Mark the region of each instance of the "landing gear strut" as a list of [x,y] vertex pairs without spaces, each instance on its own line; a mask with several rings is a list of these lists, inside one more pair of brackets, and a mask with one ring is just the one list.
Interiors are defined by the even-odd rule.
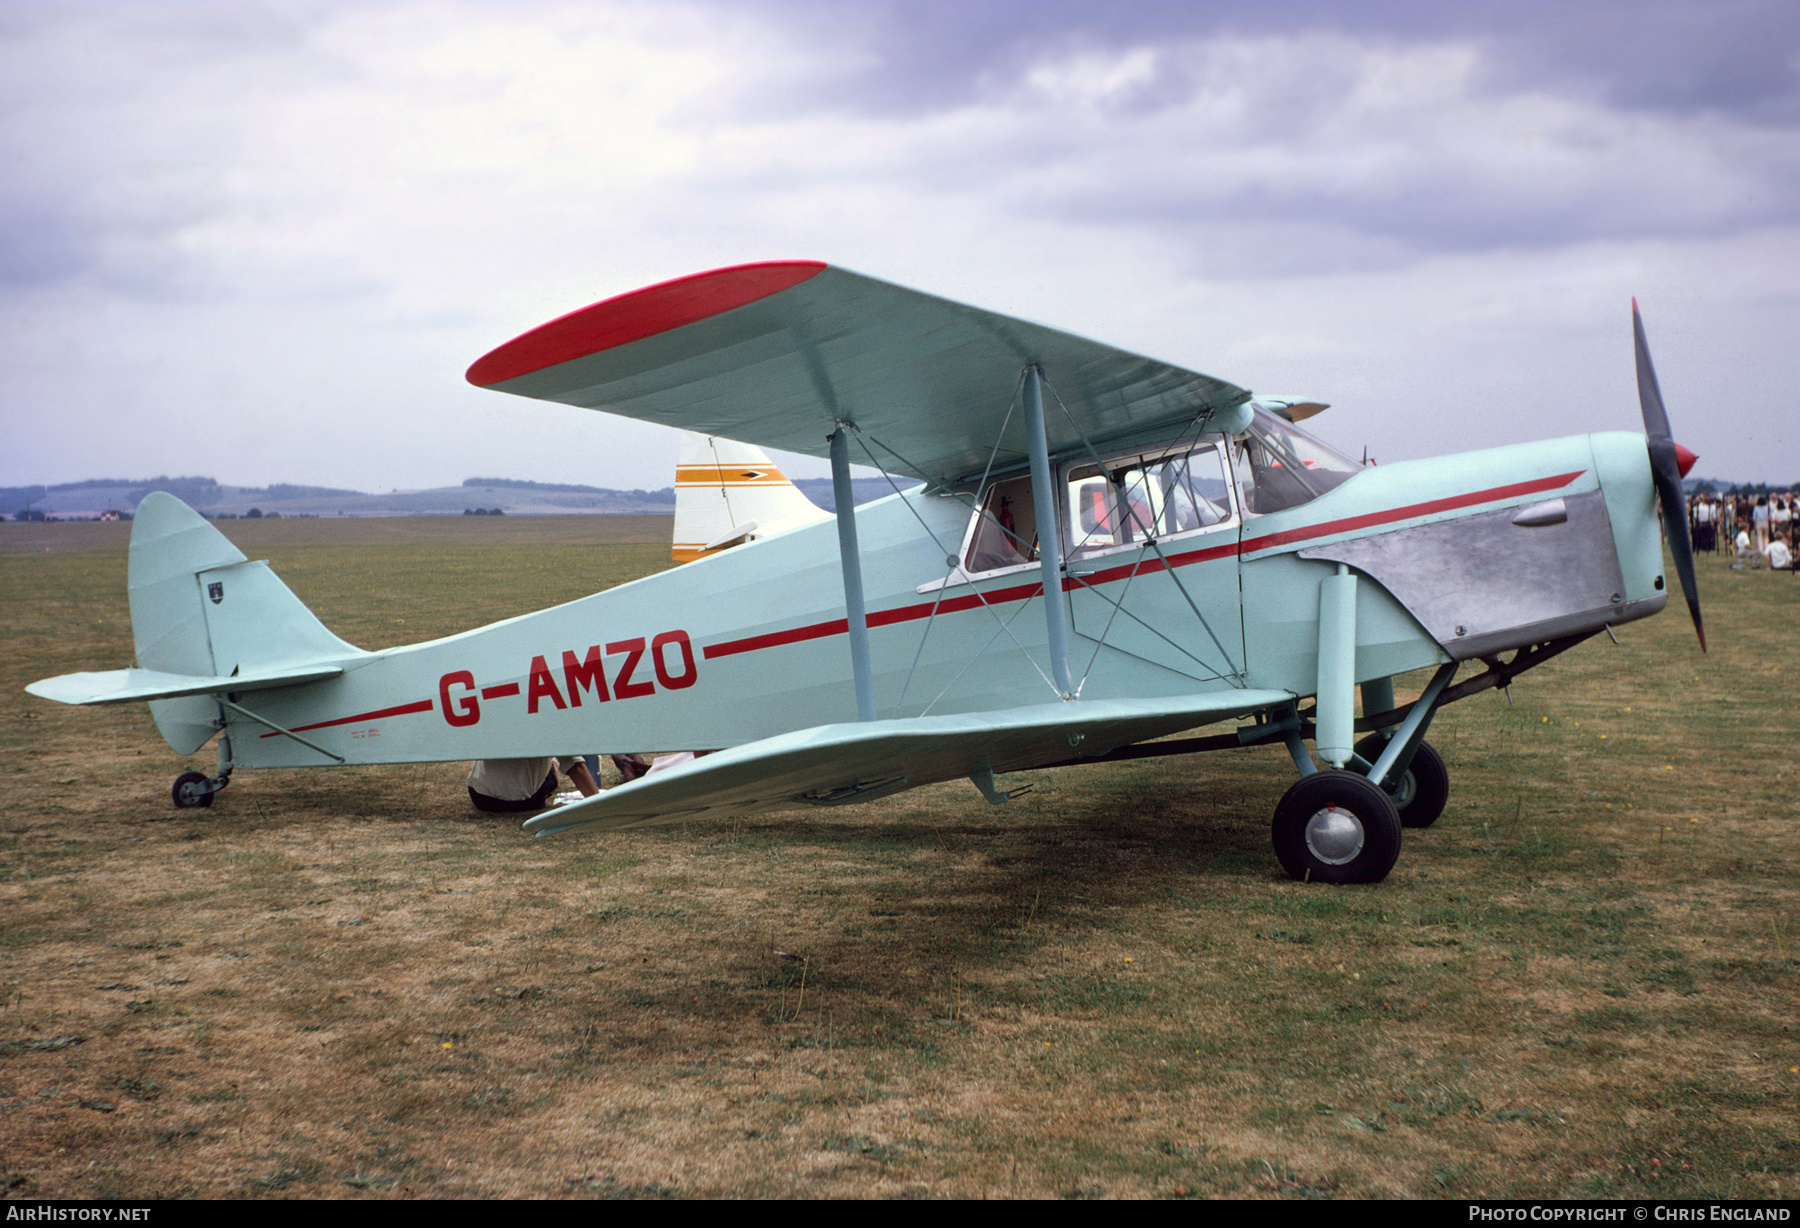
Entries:
[[210,807],[214,794],[226,787],[232,774],[232,760],[229,737],[220,735],[218,749],[218,774],[210,777],[199,771],[185,772],[175,779],[171,792],[174,806],[179,809]]
[[[1410,762],[1404,770],[1391,774],[1383,786],[1393,799],[1402,827],[1420,830],[1431,826],[1443,812],[1448,799],[1449,783],[1447,769],[1440,755],[1429,743],[1421,741],[1416,748]],[[1357,744],[1355,753],[1361,759],[1371,764],[1377,760],[1387,745],[1386,739],[1378,735],[1372,735]]]
[[[1315,750],[1327,768],[1317,770],[1296,729],[1286,735],[1300,778],[1276,808],[1272,834],[1278,858],[1291,877],[1334,883],[1374,883],[1384,879],[1399,857],[1401,827],[1426,828],[1441,815],[1448,797],[1448,776],[1440,756],[1423,739],[1438,699],[1458,668],[1454,661],[1443,663],[1391,733],[1373,735],[1353,744],[1356,647],[1356,576],[1341,562],[1333,574],[1320,579],[1317,688],[1313,716]],[[1395,709],[1391,677],[1363,681],[1364,711],[1372,716]]]

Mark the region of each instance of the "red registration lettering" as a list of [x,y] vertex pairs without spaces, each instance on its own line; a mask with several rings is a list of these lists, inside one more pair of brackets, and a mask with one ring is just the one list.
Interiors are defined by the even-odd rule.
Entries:
[[559,711],[567,706],[556,684],[547,664],[545,656],[539,655],[532,659],[529,675],[528,688],[528,714],[536,714],[541,697],[548,697]]
[[645,652],[646,642],[643,637],[606,644],[606,655],[626,655],[626,660],[616,675],[613,688],[617,698],[621,700],[653,694],[655,688],[652,682],[632,682],[632,676]]
[[[697,668],[688,635],[683,631],[677,630],[662,633],[655,637],[651,646],[652,657],[658,681],[665,690],[682,689],[691,686],[697,681]],[[682,667],[681,674],[672,674],[668,668],[663,650],[671,644],[678,649]]]
[[453,700],[451,694],[451,686],[459,686],[470,692],[475,691],[475,683],[472,673],[465,670],[444,674],[440,680],[440,699],[445,720],[453,727],[463,727],[475,725],[480,719],[479,702],[473,694],[465,694]]
[[608,702],[611,698],[602,666],[601,646],[595,645],[588,648],[585,660],[579,662],[572,651],[564,650],[562,656],[563,669],[569,702],[574,708],[582,705],[582,689],[592,688],[598,702]]

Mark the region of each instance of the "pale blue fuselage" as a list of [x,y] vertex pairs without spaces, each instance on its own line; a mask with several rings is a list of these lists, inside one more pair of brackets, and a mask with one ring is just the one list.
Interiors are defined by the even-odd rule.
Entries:
[[[731,747],[803,728],[855,720],[836,527],[826,522],[739,547],[552,609],[428,643],[343,657],[344,674],[314,683],[238,696],[239,705],[355,764]],[[1161,551],[1179,565],[1102,583],[1111,603],[1079,587],[1071,595],[1070,671],[1083,699],[1154,698],[1246,686],[1309,695],[1317,688],[1320,582],[1339,566],[1298,552],[1560,497],[1600,492],[1609,514],[1623,591],[1617,594],[1618,622],[1654,612],[1664,601],[1661,548],[1643,436],[1611,432],[1370,468],[1303,506],[1263,516],[1238,514],[1229,525],[1160,539]],[[1041,597],[1005,596],[1038,580],[1035,568],[943,587],[947,556],[959,553],[972,514],[965,500],[915,490],[859,508],[857,520],[878,717],[973,713],[1052,702]],[[1446,647],[1389,590],[1365,577],[1356,590],[1356,679],[1382,678],[1450,660]],[[234,713],[227,729],[236,767],[317,766],[331,762],[318,751]],[[1069,569],[1158,561],[1149,549],[1128,549]],[[948,606],[977,592],[996,604],[925,615],[937,600]],[[1530,530],[1513,530],[1505,548],[1538,549]],[[606,701],[588,663],[592,653],[602,662]],[[229,674],[237,663],[215,653],[215,672]],[[1103,617],[1122,599],[1129,618]],[[642,654],[626,675],[635,641]]]

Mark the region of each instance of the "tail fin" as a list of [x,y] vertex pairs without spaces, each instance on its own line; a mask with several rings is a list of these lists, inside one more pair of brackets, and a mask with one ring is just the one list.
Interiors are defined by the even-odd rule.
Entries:
[[[137,509],[129,549],[128,588],[138,667],[166,674],[217,677],[363,654],[331,633],[275,575],[264,561],[252,562],[201,516],[172,495],[160,492],[146,496]],[[219,706],[208,697],[152,700],[151,711],[166,741],[179,753],[193,753],[212,736]]]
[[754,445],[683,431],[676,477],[673,559],[683,563],[734,545],[831,518],[831,514],[817,507],[787,479],[762,450]]

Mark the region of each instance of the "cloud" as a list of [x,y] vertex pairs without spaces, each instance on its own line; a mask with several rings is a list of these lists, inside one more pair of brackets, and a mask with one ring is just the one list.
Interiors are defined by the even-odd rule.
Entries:
[[[636,487],[666,485],[674,453],[666,432],[469,389],[460,373],[473,358],[519,331],[594,299],[704,267],[770,257],[811,256],[1079,331],[1257,386],[1309,392],[1340,404],[1321,425],[1389,456],[1632,422],[1628,363],[1610,365],[1627,295],[1644,295],[1677,419],[1681,386],[1730,389],[1748,409],[1715,449],[1747,477],[1779,476],[1775,405],[1794,390],[1780,345],[1745,347],[1797,322],[1791,281],[1799,159],[1778,7],[1743,4],[1747,32],[1706,33],[1678,6],[1532,8],[1542,21],[1502,19],[1511,6],[1356,6],[1128,6],[1129,17],[1077,6],[392,3],[94,5],[10,14],[0,24],[0,243],[0,481],[61,481],[100,471],[216,471],[221,480],[391,487],[453,481],[476,472]],[[1710,344],[1734,354],[1731,368],[1687,381],[1685,333],[1698,370]],[[1749,40],[1749,83],[1722,84],[1726,53]],[[1693,63],[1655,89],[1638,80],[1676,61],[1687,37]]]
[[767,0],[761,8],[834,48],[879,49],[843,81],[838,99],[873,111],[919,112],[966,103],[1029,72],[1034,64],[1084,51],[1107,53],[1185,41],[1340,36],[1365,45],[1472,44],[1481,47],[1484,74],[1497,89],[1579,94],[1614,108],[1685,113],[1712,111],[1765,122],[1791,123],[1800,112],[1800,15],[1783,0],[1464,0],[1456,5],[1424,0],[1211,0],[1147,0],[1127,5],[1039,0],[866,0]]

